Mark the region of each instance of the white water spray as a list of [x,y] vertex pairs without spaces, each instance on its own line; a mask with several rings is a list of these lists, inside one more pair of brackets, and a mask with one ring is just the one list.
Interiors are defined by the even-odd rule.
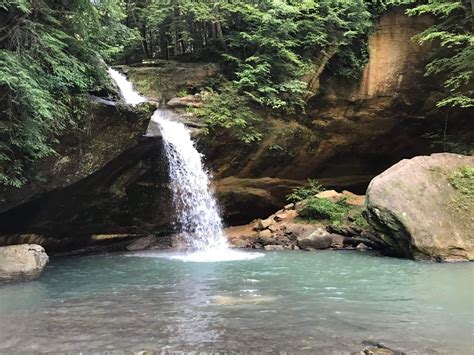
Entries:
[[119,88],[121,96],[126,103],[134,106],[144,102],[146,102],[146,98],[137,93],[134,89],[132,83],[127,80],[126,76],[122,74],[116,70],[108,67],[108,72],[111,77],[115,82]]
[[[264,255],[260,253],[246,253],[230,250],[223,232],[223,228],[217,204],[210,187],[210,179],[202,164],[200,153],[196,150],[189,131],[184,124],[173,119],[176,115],[169,110],[157,109],[152,116],[152,121],[158,124],[163,138],[164,146],[169,163],[170,184],[173,194],[173,199],[182,233],[193,253],[187,254],[156,255],[156,256],[187,261],[201,261],[205,262],[252,259]],[[117,84],[126,103],[134,105],[145,102],[146,98],[138,94],[125,76],[113,69],[109,68],[109,72],[112,78]],[[143,255],[153,256],[150,252]]]
[[157,109],[151,119],[159,125],[164,143],[165,151],[169,161],[170,182],[181,231],[192,249],[201,251],[208,250],[223,250],[227,248],[227,241],[222,231],[223,229],[216,201],[210,189],[210,180],[203,167],[200,154],[195,147],[188,130],[183,123],[171,120],[173,115],[170,111]]

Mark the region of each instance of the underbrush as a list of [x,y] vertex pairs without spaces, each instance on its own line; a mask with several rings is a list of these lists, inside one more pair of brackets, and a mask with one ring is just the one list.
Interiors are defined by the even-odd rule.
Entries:
[[333,224],[337,225],[342,224],[351,210],[351,208],[344,199],[336,202],[334,202],[324,198],[310,197],[304,201],[304,206],[300,212],[300,217],[306,219],[315,220],[329,220]]

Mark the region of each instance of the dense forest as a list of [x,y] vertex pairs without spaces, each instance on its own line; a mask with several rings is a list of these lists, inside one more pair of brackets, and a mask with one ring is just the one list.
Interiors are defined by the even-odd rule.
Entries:
[[431,42],[437,44],[424,74],[439,77],[444,84],[444,93],[436,105],[441,109],[466,109],[474,106],[473,78],[474,62],[473,10],[471,1],[441,0],[418,1],[406,0],[303,0],[247,0],[225,1],[155,0],[74,0],[70,1],[44,0],[0,0],[0,184],[19,187],[28,181],[26,170],[30,162],[54,154],[54,145],[59,134],[66,126],[82,129],[89,93],[109,93],[110,82],[106,74],[107,65],[128,64],[159,59],[189,61],[214,61],[221,64],[224,74],[209,85],[210,96],[197,114],[204,117],[210,130],[231,129],[245,142],[258,141],[262,135],[252,127],[258,116],[254,110],[270,110],[277,115],[304,113],[307,98],[317,92],[318,80],[303,80],[304,76],[317,78],[325,70],[347,80],[357,80],[368,58],[367,38],[379,16],[393,6],[404,6],[409,16],[433,16],[434,24],[412,40],[420,43]]

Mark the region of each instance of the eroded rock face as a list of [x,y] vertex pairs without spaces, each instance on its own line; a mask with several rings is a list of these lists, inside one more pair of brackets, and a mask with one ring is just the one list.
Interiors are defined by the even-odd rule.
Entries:
[[[403,9],[397,9],[383,15],[376,29],[371,35],[369,41],[370,58],[359,82],[350,82],[338,79],[329,71],[322,74],[320,91],[308,100],[307,115],[290,116],[279,118],[268,115],[262,118],[265,134],[261,143],[245,146],[239,142],[223,136],[203,138],[199,143],[213,170],[219,192],[219,185],[228,185],[229,180],[246,182],[249,188],[237,188],[228,192],[222,189],[224,199],[230,194],[251,206],[265,205],[259,217],[264,216],[275,207],[284,203],[284,195],[289,193],[295,184],[304,184],[307,178],[317,179],[326,187],[363,193],[372,178],[399,160],[433,152],[431,143],[422,138],[427,122],[420,126],[419,118],[431,115],[429,122],[437,122],[445,116],[432,109],[434,101],[429,96],[436,90],[423,74],[429,50],[413,41],[412,37],[426,28],[431,21],[427,18],[410,18],[403,13]],[[269,178],[290,181],[286,189],[276,190],[260,185],[257,192],[254,188],[262,179]],[[228,210],[231,223],[243,223],[252,219],[238,218],[232,207]]]
[[33,167],[31,176],[41,176],[41,179],[33,181],[20,189],[9,189],[2,192],[4,200],[0,202],[0,245],[27,243],[37,243],[47,248],[48,252],[68,250],[109,242],[95,239],[94,235],[105,234],[140,235],[168,231],[174,216],[168,185],[168,165],[164,155],[160,136],[144,137],[151,114],[152,107],[143,106],[136,108],[110,106],[94,103],[91,108],[89,132],[68,131],[61,137],[57,147],[58,155],[40,161]]
[[370,224],[380,232],[382,238],[390,247],[391,251],[394,255],[421,260],[426,259],[444,261],[474,260],[474,210],[464,208],[458,205],[461,192],[454,187],[449,178],[462,167],[474,167],[474,157],[443,153],[428,156],[421,156],[399,162],[372,180],[367,191],[367,218]]
[[0,281],[31,280],[38,277],[49,260],[44,248],[38,245],[30,244],[23,244],[21,245],[15,245],[4,247],[0,247]]

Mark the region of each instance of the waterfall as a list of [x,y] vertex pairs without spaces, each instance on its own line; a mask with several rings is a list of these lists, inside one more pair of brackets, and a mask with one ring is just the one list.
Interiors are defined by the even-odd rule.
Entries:
[[144,102],[146,102],[146,98],[137,93],[134,89],[132,83],[128,81],[127,77],[116,70],[112,69],[113,68],[108,68],[108,72],[111,77],[117,85],[120,91],[120,93],[125,103],[134,106]]
[[[159,127],[162,135],[166,154],[169,162],[170,182],[179,225],[190,249],[198,252],[184,257],[179,256],[180,259],[196,261],[210,261],[244,259],[256,257],[258,255],[243,255],[237,252],[231,252],[228,248],[226,239],[223,233],[223,228],[217,203],[210,188],[210,179],[203,166],[200,153],[196,150],[189,131],[181,122],[172,119],[177,116],[168,110],[158,109],[153,113],[152,119]],[[146,99],[135,91],[132,84],[127,80],[126,76],[109,67],[109,73],[119,88],[122,96],[126,103],[133,105],[146,101]]]
[[194,250],[204,251],[227,249],[227,242],[223,233],[223,229],[218,207],[215,199],[210,188],[210,179],[203,167],[200,153],[196,150],[189,131],[183,123],[172,120],[174,115],[169,110],[157,109],[151,119],[158,124],[162,135],[166,154],[169,162],[170,183],[173,194],[173,201],[176,208],[178,220],[183,234],[189,246]]

